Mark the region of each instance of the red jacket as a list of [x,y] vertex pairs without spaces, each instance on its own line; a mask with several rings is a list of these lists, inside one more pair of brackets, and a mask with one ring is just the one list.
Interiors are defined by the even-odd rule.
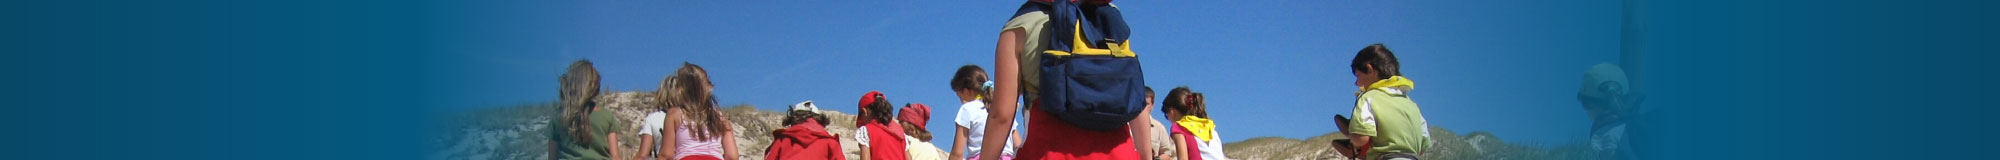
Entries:
[[845,156],[842,150],[839,137],[831,134],[815,120],[808,119],[804,122],[772,133],[774,138],[771,144],[767,149],[766,160],[787,160],[806,159],[829,160],[845,160]]
[[907,144],[903,138],[904,134],[901,126],[891,122],[887,124],[883,123],[869,123],[866,125],[869,142],[869,151],[871,160],[907,160],[906,146]]

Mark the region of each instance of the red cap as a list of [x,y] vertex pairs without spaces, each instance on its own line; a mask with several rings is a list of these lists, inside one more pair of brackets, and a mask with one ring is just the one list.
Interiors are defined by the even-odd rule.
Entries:
[[907,106],[903,107],[900,111],[898,119],[916,125],[915,128],[920,129],[924,129],[927,121],[930,117],[930,107],[920,103],[912,103]]
[[878,91],[873,91],[871,90],[863,95],[860,99],[857,107],[866,108],[870,104],[874,103],[878,96],[883,98],[881,99],[886,99],[882,93]]

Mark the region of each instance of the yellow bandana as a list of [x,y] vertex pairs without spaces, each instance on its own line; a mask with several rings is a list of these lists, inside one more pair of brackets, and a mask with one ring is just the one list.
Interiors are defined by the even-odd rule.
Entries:
[[1180,118],[1175,124],[1187,129],[1203,141],[1215,141],[1213,133],[1215,126],[1211,120],[1192,116],[1185,116]]
[[1406,91],[1410,90],[1414,88],[1414,82],[1402,76],[1393,76],[1387,79],[1378,80],[1378,81],[1371,84],[1366,88],[1362,88],[1362,91],[1384,88],[1388,88],[1393,87],[1397,89],[1402,91]]

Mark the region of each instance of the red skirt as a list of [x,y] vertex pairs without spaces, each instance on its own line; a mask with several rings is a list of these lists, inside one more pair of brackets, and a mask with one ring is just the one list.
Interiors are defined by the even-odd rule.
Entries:
[[1109,131],[1095,131],[1083,129],[1063,121],[1041,110],[1029,109],[1028,113],[1029,119],[1025,141],[1017,153],[1016,159],[1031,160],[1124,160],[1141,159],[1134,146],[1132,138],[1128,128],[1124,127]]

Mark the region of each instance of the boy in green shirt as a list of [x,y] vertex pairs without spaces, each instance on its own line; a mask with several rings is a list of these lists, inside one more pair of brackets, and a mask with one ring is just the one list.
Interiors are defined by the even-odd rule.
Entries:
[[1433,144],[1429,136],[1427,122],[1424,118],[1417,104],[1408,97],[1407,93],[1413,89],[1414,83],[1401,75],[1398,69],[1399,63],[1391,52],[1383,45],[1378,43],[1365,48],[1357,54],[1350,66],[1356,80],[1355,85],[1360,88],[1353,112],[1354,119],[1339,118],[1338,122],[1343,133],[1350,137],[1349,141],[1337,141],[1336,147],[1345,157],[1361,157],[1365,159],[1414,160]]

